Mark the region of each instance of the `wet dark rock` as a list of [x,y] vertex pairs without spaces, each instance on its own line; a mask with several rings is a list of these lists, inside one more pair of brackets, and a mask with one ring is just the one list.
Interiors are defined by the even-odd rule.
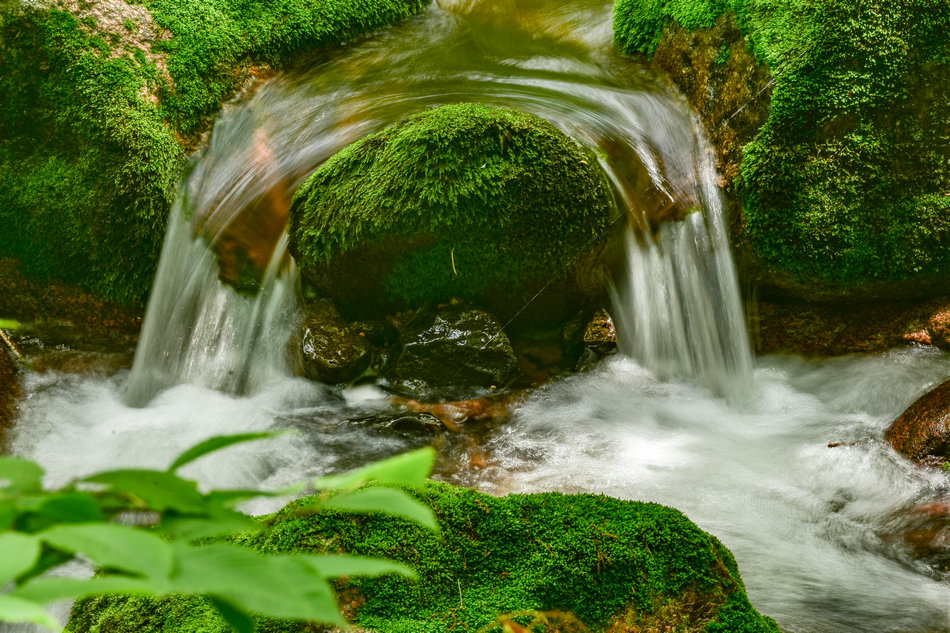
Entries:
[[439,418],[432,414],[420,411],[403,411],[395,413],[385,413],[353,420],[357,423],[367,425],[377,430],[395,433],[406,436],[416,436],[435,435],[446,431],[446,427],[442,423]]
[[437,314],[427,326],[403,333],[400,346],[383,372],[394,390],[416,399],[428,401],[465,400],[482,396],[507,384],[517,376],[517,361],[510,342],[498,321],[487,313],[479,310],[451,308]]
[[889,442],[897,452],[920,464],[934,464],[950,459],[950,381],[946,381],[919,399],[898,418],[885,432],[885,440]]
[[575,364],[574,371],[579,372],[588,371],[596,367],[603,358],[614,354],[618,351],[616,328],[610,315],[603,309],[596,313],[587,325],[583,334],[583,352]]
[[374,320],[367,320],[357,321],[351,324],[351,329],[361,335],[366,337],[367,340],[374,345],[382,347],[395,343],[398,339],[399,333],[395,326],[389,320],[383,319],[378,319]]
[[583,335],[583,340],[585,347],[596,350],[599,353],[606,355],[615,352],[617,348],[617,335],[614,323],[610,315],[604,310],[600,310],[594,316],[588,324]]
[[297,372],[311,380],[331,384],[348,382],[358,377],[369,365],[371,358],[371,346],[367,338],[354,331],[343,319],[330,301],[319,301],[309,305],[307,315],[296,331],[291,344]]

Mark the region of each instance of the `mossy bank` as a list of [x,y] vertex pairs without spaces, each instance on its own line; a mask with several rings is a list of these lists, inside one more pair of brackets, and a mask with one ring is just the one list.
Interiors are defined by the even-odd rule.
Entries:
[[170,204],[187,158],[221,105],[261,69],[283,66],[302,53],[348,40],[359,34],[418,12],[428,3],[423,0],[279,0],[275,2],[223,0],[147,0],[133,5],[122,0],[46,0],[39,2],[0,2],[0,205],[0,256],[18,259],[23,271],[34,278],[63,280],[95,291],[101,297],[130,305],[144,302],[154,270]]
[[532,114],[475,104],[456,104],[434,109],[407,118],[344,149],[321,166],[296,194],[291,211],[291,251],[302,271],[320,292],[332,298],[353,317],[364,317],[461,298],[488,309],[505,321],[518,315],[525,323],[559,325],[582,309],[592,311],[605,289],[596,264],[606,242],[612,214],[606,181],[595,160],[549,122]]
[[772,0],[619,0],[615,6],[615,36],[622,52],[650,55],[687,94],[703,117],[716,142],[729,189],[743,204],[736,239],[753,257],[758,281],[810,298],[923,296],[945,288],[950,274],[950,104],[944,92],[950,81],[950,4],[944,0],[869,3],[835,0],[780,2]]
[[[749,605],[733,556],[713,537],[703,532],[678,511],[655,504],[623,501],[601,496],[548,493],[497,498],[444,484],[431,484],[418,496],[434,510],[441,526],[441,536],[401,520],[372,515],[359,518],[331,513],[299,517],[293,504],[268,519],[271,531],[246,543],[264,552],[339,551],[398,559],[417,569],[421,577],[415,582],[397,577],[350,580],[339,586],[343,609],[360,627],[382,633],[432,633],[456,630],[501,632],[499,614],[522,613],[511,618],[524,624],[540,612],[565,626],[543,630],[586,630],[613,633],[660,630],[717,633],[779,633],[776,624]],[[68,632],[126,633],[179,632],[224,633],[227,629],[204,600],[172,598],[166,600],[103,598],[86,602],[75,609]],[[276,633],[317,630],[301,622],[262,622],[261,630]],[[583,623],[588,629],[567,627]]]

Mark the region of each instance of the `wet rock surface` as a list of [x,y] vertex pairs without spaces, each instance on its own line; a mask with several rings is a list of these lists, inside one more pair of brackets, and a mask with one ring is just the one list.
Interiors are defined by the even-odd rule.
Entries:
[[919,399],[898,418],[885,432],[885,440],[889,442],[897,452],[920,464],[935,464],[944,462],[950,458],[950,381],[946,381]]
[[422,411],[405,410],[396,412],[383,413],[351,420],[355,423],[368,425],[379,431],[390,432],[408,437],[436,435],[445,431],[446,429],[441,420],[433,414]]
[[920,504],[907,511],[902,512],[891,521],[887,533],[883,535],[883,541],[894,548],[897,559],[928,574],[944,579],[950,577],[950,495],[945,495]]
[[518,364],[510,342],[496,319],[484,311],[473,309],[451,309],[436,314],[433,320],[427,324],[404,333],[384,372],[393,390],[414,399],[432,402],[451,400],[466,400],[486,395],[506,385],[518,376]]
[[791,353],[809,356],[831,356],[855,353],[878,352],[911,344],[927,345],[950,349],[950,298],[944,297],[915,302],[881,302],[872,304],[839,302],[833,303],[807,303],[792,301],[759,301],[750,312],[749,329],[756,352],[764,354],[779,353]]
[[11,424],[16,408],[16,401],[19,394],[19,385],[17,375],[17,366],[2,342],[0,342],[0,447],[3,447],[4,432]]
[[358,377],[369,365],[371,358],[371,346],[366,337],[355,331],[345,322],[331,302],[319,301],[310,305],[306,316],[291,339],[295,368],[299,374],[315,381],[332,384],[348,382]]

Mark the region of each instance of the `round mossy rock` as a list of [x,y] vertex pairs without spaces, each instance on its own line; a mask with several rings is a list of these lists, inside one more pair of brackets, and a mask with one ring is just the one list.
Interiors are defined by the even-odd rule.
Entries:
[[527,113],[475,104],[455,104],[416,114],[347,147],[325,163],[297,190],[291,210],[291,251],[303,273],[316,288],[358,319],[461,297],[505,320],[519,314],[517,327],[554,327],[602,300],[604,283],[598,264],[613,217],[606,179],[594,160],[548,121]]
[[[501,623],[509,618],[520,627],[542,614],[552,626],[522,630],[603,633],[674,631],[682,633],[782,633],[775,622],[751,606],[734,557],[718,539],[704,532],[677,510],[660,505],[587,494],[537,493],[496,497],[439,482],[430,482],[425,488],[410,493],[433,511],[441,530],[436,533],[398,517],[375,514],[349,514],[328,509],[313,513],[313,499],[295,502],[264,520],[268,529],[260,534],[247,533],[233,539],[265,554],[346,554],[399,561],[418,572],[416,581],[393,575],[343,578],[335,585],[342,607],[359,630],[377,633],[438,633],[512,630]],[[230,629],[206,598],[178,595],[158,599],[134,596],[97,597],[76,603],[66,633],[230,633]],[[299,620],[257,620],[261,633],[305,633],[327,630]]]

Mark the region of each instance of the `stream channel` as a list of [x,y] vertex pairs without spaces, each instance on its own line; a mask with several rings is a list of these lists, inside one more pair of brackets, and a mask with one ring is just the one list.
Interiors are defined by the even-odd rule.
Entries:
[[[51,486],[86,473],[122,466],[163,468],[183,449],[212,435],[294,427],[299,433],[230,448],[182,471],[213,487],[279,487],[430,443],[432,439],[383,432],[361,421],[390,408],[389,396],[376,386],[329,387],[293,377],[286,359],[286,344],[300,311],[299,283],[279,235],[262,247],[271,262],[256,299],[220,284],[217,257],[206,244],[233,230],[236,215],[276,188],[290,192],[320,163],[348,143],[416,111],[448,103],[476,101],[543,115],[599,158],[631,223],[628,272],[616,281],[613,310],[623,352],[582,373],[561,377],[530,394],[507,422],[438,437],[437,478],[496,494],[540,491],[589,492],[674,505],[734,552],[753,604],[790,633],[950,632],[950,581],[893,537],[909,510],[950,491],[947,474],[914,468],[882,442],[883,429],[917,397],[950,375],[950,354],[920,347],[819,361],[751,356],[710,148],[681,98],[646,67],[613,53],[610,3],[599,0],[444,1],[406,22],[318,58],[312,65],[273,77],[223,110],[206,149],[194,159],[173,214],[133,369],[108,377],[54,372],[25,374],[23,402],[11,440],[12,452],[36,459],[47,469]],[[634,237],[666,198],[695,213],[663,225],[648,239]],[[245,508],[253,514],[275,509],[270,499]]]

